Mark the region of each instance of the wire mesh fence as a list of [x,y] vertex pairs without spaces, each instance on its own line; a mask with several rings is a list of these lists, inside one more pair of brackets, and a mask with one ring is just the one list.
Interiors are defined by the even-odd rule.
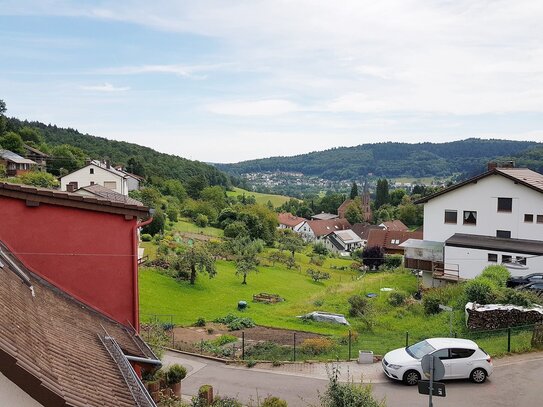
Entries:
[[[152,325],[162,330],[165,341],[165,346],[191,353],[238,361],[272,361],[270,362],[349,360],[358,359],[360,350],[366,354],[382,355],[391,350],[409,345],[428,338],[420,334],[414,335],[408,332],[389,334],[385,337],[360,333],[350,330],[342,335],[334,337],[312,333],[259,327],[227,332],[217,332],[214,328],[205,326],[194,328],[187,334],[188,329],[175,327],[175,315],[166,314],[142,315],[142,337],[147,340],[151,338],[151,333],[147,327]],[[453,336],[474,340],[484,349],[492,355],[497,355],[512,352],[523,352],[531,349],[534,325],[524,325],[509,328],[479,331],[470,331],[454,332]],[[450,337],[450,331],[444,330],[442,337]]]

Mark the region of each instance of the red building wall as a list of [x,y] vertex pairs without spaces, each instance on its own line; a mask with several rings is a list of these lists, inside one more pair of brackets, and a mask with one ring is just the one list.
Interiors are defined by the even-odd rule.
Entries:
[[137,219],[125,220],[124,215],[107,213],[41,203],[36,207],[28,207],[24,200],[4,197],[0,197],[0,238],[28,268],[81,301],[95,308],[123,324],[138,327],[137,292],[137,271],[134,266],[135,249],[134,244],[134,236]]

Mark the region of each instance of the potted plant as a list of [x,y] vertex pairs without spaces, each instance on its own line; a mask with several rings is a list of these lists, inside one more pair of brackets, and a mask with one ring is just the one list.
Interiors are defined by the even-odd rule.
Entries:
[[172,392],[175,397],[181,397],[181,380],[186,377],[187,372],[185,367],[181,365],[177,364],[170,365],[167,375],[167,379],[168,385]]
[[212,405],[214,400],[213,393],[213,387],[210,385],[201,385],[198,391],[198,398],[201,404],[205,406],[210,406]]
[[145,383],[147,389],[149,393],[155,402],[159,401],[160,395],[160,376],[159,371],[155,370],[151,371],[147,371],[143,372],[142,378]]

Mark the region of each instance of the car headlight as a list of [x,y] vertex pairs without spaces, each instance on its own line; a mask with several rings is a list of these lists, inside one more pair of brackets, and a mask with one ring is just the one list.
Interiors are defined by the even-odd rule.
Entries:
[[397,370],[398,369],[402,367],[402,366],[394,364],[390,364],[386,367]]

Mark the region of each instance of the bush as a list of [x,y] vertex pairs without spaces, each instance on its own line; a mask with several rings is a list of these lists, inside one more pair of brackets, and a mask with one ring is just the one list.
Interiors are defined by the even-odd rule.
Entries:
[[313,264],[317,266],[321,266],[323,265],[325,260],[324,256],[318,255],[314,255],[316,256],[311,256],[309,262],[311,264]]
[[249,232],[247,227],[245,223],[241,221],[234,221],[226,226],[224,229],[224,236],[230,238],[236,238],[242,236],[248,236]]
[[319,355],[327,352],[333,349],[334,343],[328,338],[319,337],[321,338],[309,338],[304,340],[301,345],[301,350],[305,353],[311,355]]
[[368,299],[360,295],[353,295],[348,299],[349,305],[350,303],[349,315],[353,317],[362,317],[367,315],[370,309],[371,305],[368,300]]
[[426,315],[431,315],[439,313],[440,311],[439,304],[440,306],[440,299],[438,295],[434,293],[428,292],[424,294],[423,299],[423,307]]
[[213,407],[243,407],[242,403],[236,399],[232,397],[224,397],[217,396],[214,400],[212,406]]
[[206,326],[206,320],[204,318],[200,317],[201,318],[198,318],[194,325],[194,326],[198,327],[202,327]]
[[195,219],[195,224],[199,227],[204,228],[208,225],[209,221],[208,217],[206,215],[202,214],[198,214]]
[[506,304],[515,305],[525,307],[529,307],[536,303],[540,302],[540,299],[534,294],[530,292],[507,288],[502,291],[500,301],[501,303]]
[[251,368],[255,366],[257,362],[254,360],[250,359],[246,361],[246,364],[248,368]]
[[238,338],[236,336],[230,335],[225,335],[223,334],[212,341],[213,344],[217,346],[222,346],[229,343],[236,342],[237,342]]
[[255,324],[253,320],[249,318],[241,318],[231,314],[228,314],[227,316],[215,319],[214,322],[221,323],[226,325],[230,331],[239,330],[246,328],[249,328],[255,326]]
[[141,240],[144,242],[150,242],[152,240],[152,236],[149,234],[142,234],[141,236]]
[[497,265],[487,266],[482,272],[481,275],[482,278],[486,278],[490,280],[495,283],[499,287],[505,287],[507,281],[511,276],[510,272],[505,266]]
[[325,245],[321,242],[318,242],[313,245],[313,252],[319,255],[323,255],[324,256],[328,255],[329,252]]
[[[349,342],[349,333],[344,333],[338,340],[339,344],[343,345],[347,345]],[[356,342],[358,340],[359,336],[358,332],[354,331],[351,331],[351,340],[352,342]]]
[[497,288],[493,280],[483,277],[479,276],[478,278],[468,281],[465,286],[465,294],[467,301],[476,303],[481,304],[487,304],[493,302],[495,296],[493,293]]
[[403,260],[403,256],[399,255],[385,255],[384,264],[385,268],[390,269],[395,269],[401,267]]
[[408,295],[405,292],[401,291],[394,291],[392,292],[391,292],[388,298],[388,303],[393,306],[399,306],[404,304],[406,300]]
[[288,407],[288,406],[287,402],[283,400],[276,397],[270,396],[269,396],[265,399],[264,399],[260,407]]
[[314,280],[312,281],[318,282],[321,280],[325,280],[330,279],[331,276],[330,275],[328,272],[324,272],[312,269],[308,269],[307,272],[307,274]]
[[174,365],[171,365],[166,375],[168,383],[169,385],[181,382],[181,380],[185,378],[187,373],[187,372],[186,368],[181,365],[177,364],[172,364]]

